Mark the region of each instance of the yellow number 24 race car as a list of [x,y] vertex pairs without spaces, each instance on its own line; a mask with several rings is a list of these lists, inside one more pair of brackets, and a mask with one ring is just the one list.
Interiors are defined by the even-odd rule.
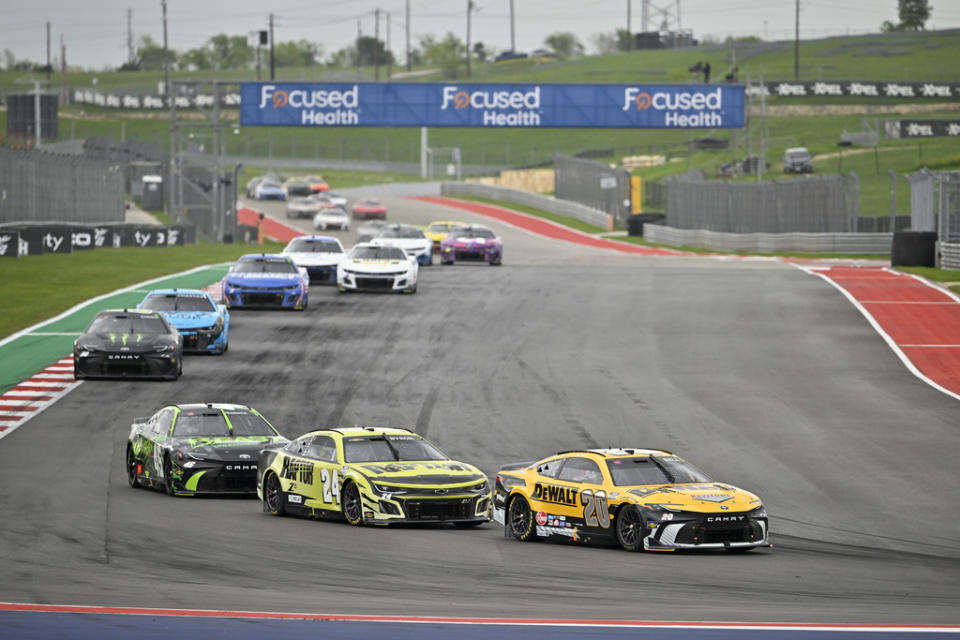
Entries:
[[494,496],[494,519],[504,525],[506,535],[525,541],[537,538],[563,539],[580,542],[615,542],[627,550],[726,549],[730,551],[744,551],[768,544],[768,517],[760,499],[751,493],[727,484],[714,482],[686,461],[666,451],[646,449],[599,449],[563,452],[536,462],[506,465],[498,472]]
[[486,476],[474,465],[452,460],[416,433],[400,428],[348,427],[316,430],[303,435],[282,448],[264,451],[259,462],[256,490],[265,510],[275,515],[291,514],[323,519],[340,519],[352,524],[387,524],[405,522],[445,522],[460,527],[474,526],[490,521],[491,493]]

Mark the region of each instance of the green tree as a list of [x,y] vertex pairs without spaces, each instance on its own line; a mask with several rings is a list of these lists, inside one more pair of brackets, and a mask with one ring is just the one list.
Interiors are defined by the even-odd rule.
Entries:
[[249,45],[246,36],[231,36],[221,33],[210,38],[209,45],[211,60],[214,67],[218,69],[240,69],[249,67],[254,58],[254,49]]
[[[356,40],[355,55],[359,55],[359,61],[360,65],[369,66],[373,66],[377,64],[384,67],[388,64],[395,64],[395,60],[393,56],[392,52],[386,50],[385,43],[381,40],[368,36],[362,36]],[[357,61],[354,57],[353,64],[357,66]]]
[[188,70],[192,69],[199,70],[205,70],[213,68],[210,52],[208,48],[201,47],[189,50],[178,57],[177,61],[177,65],[180,70]]
[[434,43],[424,51],[424,60],[427,64],[437,67],[445,78],[456,78],[458,74],[466,52],[465,44],[450,31],[443,40]]
[[473,49],[474,58],[480,61],[485,61],[488,56],[488,52],[487,52],[483,43],[478,41],[474,44]]
[[550,35],[545,39],[544,44],[552,50],[558,59],[567,59],[580,56],[584,53],[584,48],[577,36],[569,32],[558,32]]
[[932,8],[927,0],[898,0],[898,13],[901,23],[900,27],[905,30],[923,30],[925,22],[929,19]]
[[599,33],[592,36],[593,43],[595,48],[599,54],[605,54],[614,53],[620,51],[629,51],[631,48],[630,33],[625,30],[619,29],[612,33]]
[[318,63],[322,55],[322,48],[317,44],[305,40],[276,43],[274,50],[274,58],[276,66],[284,67],[297,66],[312,66]]
[[135,59],[133,63],[126,63],[119,68],[123,71],[136,70],[162,70],[165,65],[165,61],[169,61],[171,65],[175,64],[177,60],[176,52],[172,50],[165,52],[163,47],[152,40],[151,36],[143,36],[140,40],[137,47]]

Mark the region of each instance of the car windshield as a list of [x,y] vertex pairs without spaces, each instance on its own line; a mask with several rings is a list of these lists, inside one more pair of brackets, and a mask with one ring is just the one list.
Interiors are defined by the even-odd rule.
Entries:
[[328,208],[321,211],[316,215],[320,216],[329,216],[336,217],[347,216],[346,212],[340,207],[334,208]]
[[159,316],[134,314],[112,314],[97,316],[88,328],[87,333],[119,333],[142,334],[165,334],[169,332]]
[[297,273],[297,269],[292,263],[285,260],[255,259],[240,260],[233,269],[233,273]]
[[388,435],[382,436],[352,437],[344,439],[344,454],[346,463],[359,462],[415,461],[428,460],[448,460],[447,456],[438,450],[425,440],[413,435]]
[[467,227],[462,227],[460,228],[456,228],[451,231],[451,235],[456,237],[473,238],[487,238],[491,239],[496,237],[491,230],[483,228]]
[[271,188],[278,189],[283,188],[281,184],[277,182],[264,180],[259,186],[262,188]]
[[358,203],[359,205],[368,206],[380,206],[380,201],[373,199],[361,199]]
[[606,461],[614,484],[619,486],[669,484],[711,482],[710,478],[682,459],[671,456],[644,456],[628,458],[617,458]]
[[450,225],[445,223],[439,224],[433,224],[429,226],[428,230],[431,232],[440,233],[449,231],[451,227]]
[[196,295],[174,294],[156,294],[148,297],[141,307],[155,311],[192,311],[211,312],[216,311],[216,308],[206,296]]
[[401,248],[389,246],[356,246],[351,252],[349,257],[352,259],[371,260],[406,260],[406,255]]
[[214,410],[207,410],[203,411],[182,411],[179,415],[174,426],[173,437],[192,437],[201,436],[224,437],[230,435],[228,426],[221,412]]
[[379,238],[425,238],[423,232],[419,229],[411,227],[386,227],[381,232]]
[[237,410],[228,410],[226,413],[232,427],[234,436],[273,436],[277,435],[276,431],[260,416],[247,411]]
[[287,252],[306,253],[342,253],[343,251],[339,243],[331,239],[314,239],[300,238],[293,240],[286,250]]
[[787,158],[793,160],[799,160],[806,159],[810,157],[809,151],[793,151],[786,153]]

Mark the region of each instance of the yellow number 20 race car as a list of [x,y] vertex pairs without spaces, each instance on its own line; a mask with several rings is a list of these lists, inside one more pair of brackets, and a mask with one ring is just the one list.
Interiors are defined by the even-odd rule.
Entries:
[[730,551],[745,551],[768,543],[768,517],[760,499],[753,494],[727,484],[714,482],[686,461],[666,451],[646,449],[600,449],[562,452],[536,462],[506,465],[498,472],[494,497],[494,519],[504,525],[505,535],[525,541],[541,537],[581,542],[615,542],[627,550],[726,549]]
[[408,430],[395,428],[351,427],[316,430],[303,435],[281,449],[263,451],[258,468],[257,491],[265,510],[275,515],[286,514],[345,520],[351,524],[386,524],[404,522],[447,522],[463,528],[490,521],[491,491],[485,475],[472,465],[452,460],[419,435]]

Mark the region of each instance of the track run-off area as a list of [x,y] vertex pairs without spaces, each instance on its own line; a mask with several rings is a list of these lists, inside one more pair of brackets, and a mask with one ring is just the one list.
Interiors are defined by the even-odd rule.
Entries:
[[[489,205],[386,195],[390,220],[417,223],[453,219],[488,224],[505,240],[504,266],[424,267],[415,296],[339,295],[330,287],[312,287],[306,313],[232,311],[230,351],[222,357],[188,356],[179,382],[91,381],[73,386],[40,410],[24,411],[17,428],[0,440],[0,603],[0,636],[37,638],[202,635],[313,637],[630,637],[671,638],[960,636],[960,523],[955,516],[960,486],[955,459],[960,447],[957,371],[960,302],[949,292],[877,265],[701,256],[616,243]],[[616,548],[516,542],[493,523],[468,532],[445,527],[352,528],[344,524],[268,516],[253,499],[180,499],[128,487],[123,473],[124,446],[131,421],[171,402],[243,402],[257,408],[288,438],[322,425],[383,424],[413,428],[452,456],[475,463],[492,477],[502,463],[531,460],[565,449],[608,446],[660,447],[682,455],[713,477],[759,493],[771,514],[772,548],[741,555],[722,553],[629,554]],[[309,221],[284,221],[282,204],[256,203],[272,220],[308,233]],[[63,351],[34,367],[57,366]],[[70,333],[40,326],[29,333]]]

